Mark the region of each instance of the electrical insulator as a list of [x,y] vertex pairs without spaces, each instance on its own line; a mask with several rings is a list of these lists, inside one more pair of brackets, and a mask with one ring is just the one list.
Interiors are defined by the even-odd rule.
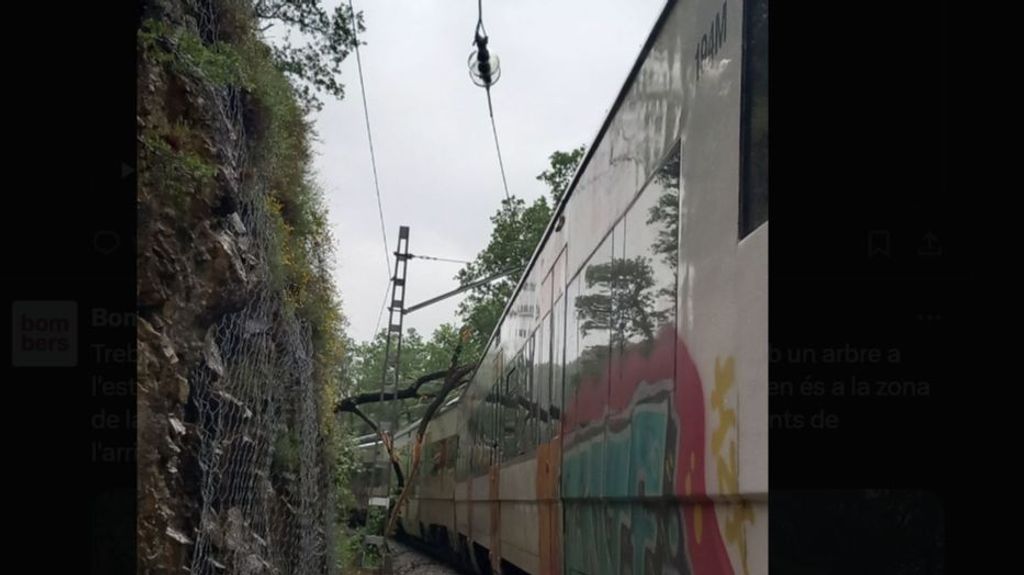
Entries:
[[478,32],[474,42],[477,47],[475,51],[471,53],[468,61],[468,65],[471,78],[475,85],[488,89],[498,81],[501,75],[500,62],[497,56],[491,54],[487,46],[488,38]]

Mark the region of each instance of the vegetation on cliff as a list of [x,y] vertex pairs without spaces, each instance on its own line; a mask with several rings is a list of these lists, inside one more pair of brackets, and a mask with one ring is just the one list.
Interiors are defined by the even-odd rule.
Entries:
[[[140,378],[140,446],[154,447],[140,457],[139,572],[214,568],[226,561],[312,572],[333,572],[340,541],[324,518],[343,517],[336,509],[327,514],[308,506],[323,489],[332,494],[318,503],[346,505],[348,478],[353,466],[349,436],[332,410],[340,395],[348,350],[344,317],[331,275],[333,245],[322,195],[313,175],[311,143],[315,135],[308,113],[321,105],[320,96],[342,97],[338,68],[353,46],[362,20],[344,5],[329,13],[317,0],[146,0],[138,34],[139,248]],[[298,34],[301,43],[269,42],[267,35],[281,30]],[[272,515],[271,524],[261,525],[260,513]],[[298,525],[321,524],[314,534]],[[303,541],[287,542],[297,532]]]

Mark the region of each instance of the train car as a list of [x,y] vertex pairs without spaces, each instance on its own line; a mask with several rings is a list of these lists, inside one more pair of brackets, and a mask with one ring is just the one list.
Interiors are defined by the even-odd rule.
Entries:
[[387,497],[388,460],[385,449],[376,434],[370,434],[356,438],[354,454],[358,464],[350,480],[349,486],[353,496],[354,503],[349,520],[358,523],[365,522],[367,514],[369,499],[376,497]]
[[429,472],[417,487],[401,521],[406,532],[445,548],[478,572],[551,574],[654,573],[767,573],[768,175],[768,0],[697,0],[667,3],[527,267],[466,390],[431,426]]
[[[399,517],[399,526],[404,533],[443,550],[454,549],[452,538],[454,519],[454,476],[456,456],[458,449],[458,421],[457,400],[452,400],[438,410],[427,429],[423,444],[420,466],[415,478],[410,482],[410,493]],[[406,471],[411,468],[411,450],[418,424],[414,424],[396,436],[396,450]]]

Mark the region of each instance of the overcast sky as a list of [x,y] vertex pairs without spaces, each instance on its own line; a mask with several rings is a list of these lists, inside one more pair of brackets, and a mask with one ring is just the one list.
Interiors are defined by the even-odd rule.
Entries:
[[[365,28],[360,49],[389,248],[394,251],[399,225],[410,226],[410,253],[469,260],[485,247],[491,231],[490,218],[504,197],[484,91],[470,82],[467,65],[478,14],[475,0],[354,0],[355,10],[364,12]],[[491,92],[510,192],[529,201],[547,192],[543,184],[534,178],[547,167],[551,152],[591,143],[665,2],[661,0],[484,0],[484,21],[492,52],[500,59],[502,76]],[[335,278],[349,322],[349,335],[358,341],[369,339],[374,332],[394,258],[385,259],[354,53],[343,65],[344,101],[328,101],[315,121],[318,135],[316,169],[325,194],[337,250]],[[406,307],[458,287],[454,277],[461,265],[413,259],[409,265]],[[461,298],[455,297],[408,315],[404,324],[427,336],[441,323],[456,322],[455,310]],[[379,327],[387,323],[386,310]]]

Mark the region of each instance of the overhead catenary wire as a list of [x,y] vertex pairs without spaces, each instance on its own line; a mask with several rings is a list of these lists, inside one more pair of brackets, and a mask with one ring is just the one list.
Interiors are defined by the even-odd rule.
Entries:
[[368,341],[372,342],[378,334],[381,320],[385,309],[387,305],[389,291],[392,279],[389,274],[387,283],[385,285],[384,296],[379,311],[374,330]]
[[357,28],[356,15],[352,0],[349,0],[350,14],[352,20],[352,29],[363,108],[373,177],[385,258],[385,267],[388,279],[385,287],[383,300],[379,311],[374,330],[370,337],[369,341],[373,341],[378,332],[383,313],[386,307],[391,280],[391,269],[390,250],[388,245],[385,220],[373,142],[371,125],[369,117],[364,77],[361,61]]
[[[510,201],[510,194],[502,158],[501,150],[495,123],[494,115],[492,109],[490,118],[499,164],[506,199]],[[487,91],[488,97],[489,108],[491,100],[489,90]]]
[[360,85],[368,143],[375,189],[385,257],[386,268],[390,282],[390,271],[391,263],[386,231],[385,221],[381,195],[370,121],[368,111],[368,106],[366,94],[357,33],[356,15],[352,1],[349,0],[350,15],[353,20],[352,27],[359,81]]
[[411,259],[420,259],[436,261],[452,263],[464,264],[468,264],[473,263],[469,261],[451,258],[446,258],[442,257],[421,255],[414,254],[410,254],[409,257]]
[[499,165],[506,200],[510,201],[511,197],[507,181],[494,114],[493,105],[490,89],[500,77],[500,63],[495,55],[493,66],[490,52],[487,47],[489,39],[484,25],[482,13],[482,0],[478,0],[478,20],[473,42],[477,49],[470,56],[470,75],[476,85],[485,88],[487,98],[489,114]]
[[478,0],[478,21],[476,31],[478,35],[481,31],[486,38],[486,31],[484,27],[482,13],[482,0]]
[[[383,313],[387,306],[388,296],[388,291],[391,281],[389,276],[389,280],[385,287],[384,297],[381,304],[373,333],[370,339],[371,342],[376,336],[379,331],[380,323],[383,316]],[[409,254],[409,259],[419,259],[462,264],[471,264],[472,262],[465,260],[461,260],[457,259],[413,254]]]

